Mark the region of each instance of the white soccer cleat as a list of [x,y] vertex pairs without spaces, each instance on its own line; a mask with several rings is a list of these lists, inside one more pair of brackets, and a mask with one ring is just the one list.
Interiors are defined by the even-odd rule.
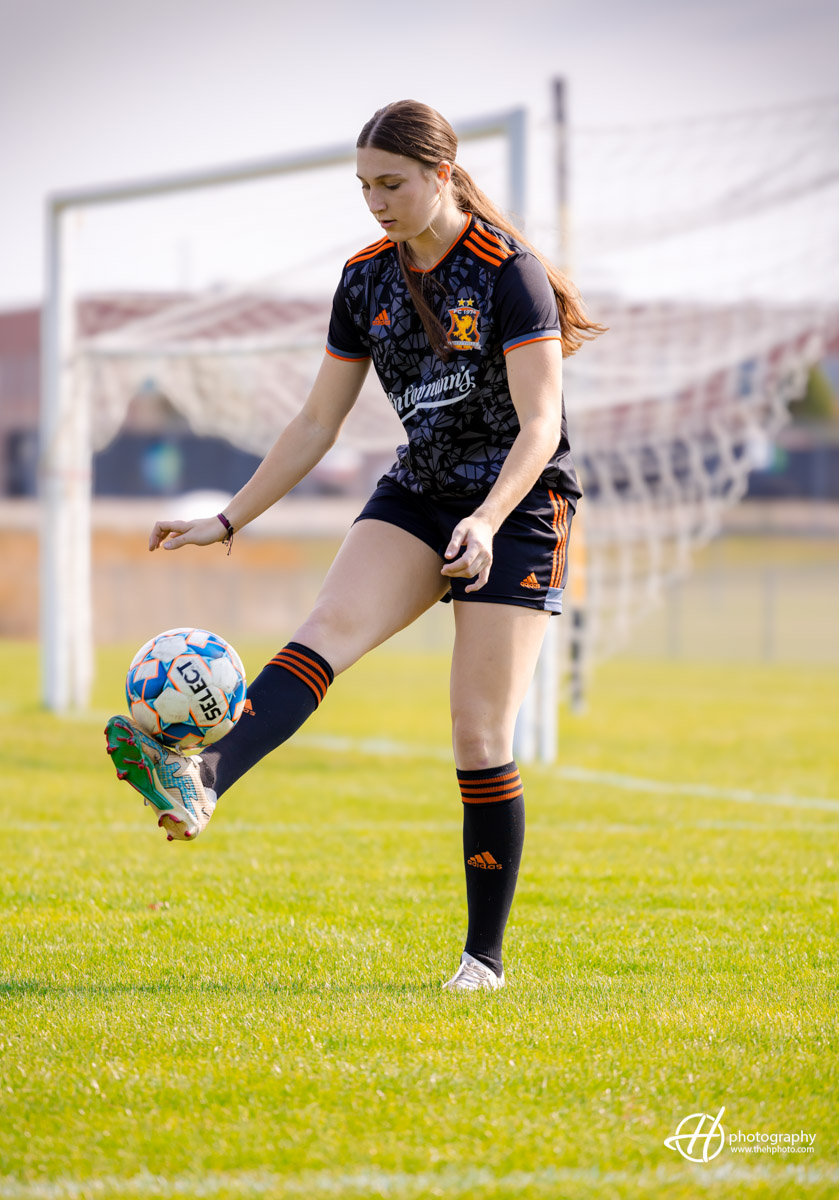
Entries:
[[442,985],[444,990],[455,991],[494,990],[501,988],[506,984],[503,972],[500,977],[490,968],[464,951],[457,971],[453,977]]
[[184,756],[167,748],[142,731],[134,721],[127,717],[117,716],[110,719],[106,727],[107,751],[114,763],[119,779],[128,781],[144,798],[144,803],[151,806],[157,815],[158,826],[165,829],[169,840],[194,840],[209,822],[217,802],[216,794],[202,783],[199,768],[200,756]]

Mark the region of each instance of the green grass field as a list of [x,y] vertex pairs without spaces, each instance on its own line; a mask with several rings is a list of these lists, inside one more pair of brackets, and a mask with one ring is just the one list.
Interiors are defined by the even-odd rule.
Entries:
[[[458,795],[448,754],[446,657],[397,649],[375,653],[342,679],[304,732],[231,791],[197,845],[168,844],[134,791],[116,782],[104,753],[103,718],[121,708],[121,675],[134,646],[102,652],[94,715],[58,720],[37,709],[35,648],[6,642],[1,692],[4,785],[0,797],[0,1196],[14,1200],[102,1197],[556,1197],[560,1198],[835,1197],[839,1194],[839,1091],[837,1005],[839,790],[834,669],[618,661],[597,672],[588,717],[561,716],[561,765],[524,772],[529,824],[522,876],[506,942],[507,990],[467,997],[441,994],[440,983],[455,967],[465,927]],[[693,1164],[663,1144],[684,1117],[724,1108],[724,1134],[815,1134],[812,1154],[735,1153],[727,1144],[711,1162]],[[241,646],[250,673],[276,648]]]

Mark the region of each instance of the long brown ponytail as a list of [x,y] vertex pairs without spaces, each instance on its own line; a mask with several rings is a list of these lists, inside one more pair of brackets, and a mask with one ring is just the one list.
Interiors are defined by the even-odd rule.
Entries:
[[[357,148],[369,147],[408,157],[433,170],[443,160],[453,163],[452,180],[453,196],[458,208],[514,237],[537,257],[544,267],[556,296],[564,357],[574,354],[584,342],[605,331],[605,327],[589,320],[577,290],[568,278],[543,257],[479,188],[465,170],[455,163],[458,141],[450,124],[435,109],[416,101],[404,100],[392,103],[378,110],[362,129],[357,141]],[[448,359],[447,333],[432,304],[434,291],[442,288],[431,273],[415,271],[408,243],[401,242],[396,244],[400,265],[405,281],[433,349],[444,360]]]

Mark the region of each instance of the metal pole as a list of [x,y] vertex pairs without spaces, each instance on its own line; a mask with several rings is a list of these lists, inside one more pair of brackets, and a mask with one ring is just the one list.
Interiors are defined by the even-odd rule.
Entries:
[[[517,720],[514,744],[516,758],[522,762],[533,762],[538,755],[540,762],[549,763],[556,762],[558,746],[557,730],[559,710],[559,666],[558,641],[559,633],[555,621],[551,618],[545,632],[545,638],[531,684]],[[565,197],[564,82],[559,78],[553,86],[553,116],[559,121],[557,139],[557,180],[562,226]],[[514,146],[523,146],[520,165],[522,193],[525,183],[525,114],[520,113],[521,132],[519,137],[510,137],[510,151],[512,168]],[[521,205],[525,204],[525,198],[522,194]],[[564,245],[564,235],[561,247],[561,253]]]
[[508,181],[509,205],[518,227],[524,230],[527,224],[527,182],[526,178],[527,158],[527,111],[521,108],[512,111],[507,118],[507,130],[509,150],[508,157]]
[[46,206],[47,286],[42,322],[42,369],[39,484],[41,503],[40,570],[40,610],[42,698],[48,708],[61,712],[71,705],[82,707],[87,703],[92,679],[91,568],[90,528],[91,524],[91,443],[87,392],[74,393],[72,359],[75,342],[75,299],[72,281],[74,250],[71,223],[74,215],[53,197]]
[[[89,389],[79,382],[73,371],[72,359],[74,340],[68,339],[67,358],[62,376],[62,388],[65,389],[70,428],[68,439],[72,447],[73,469],[70,482],[70,528],[69,544],[71,556],[69,571],[71,581],[73,622],[68,650],[70,662],[70,704],[76,708],[85,708],[89,703],[94,673],[92,553],[92,486],[93,452]],[[75,294],[71,281],[68,290],[68,308],[71,322],[75,317]],[[72,267],[73,252],[71,235],[70,262]]]
[[[559,705],[559,630],[556,622],[551,617],[545,631],[545,638],[523,715],[520,743],[523,750],[528,749],[534,757],[538,754],[540,762],[548,763],[557,762]],[[564,225],[567,206],[567,169],[565,165],[565,85],[562,79],[553,81],[553,119],[556,129],[557,197],[559,212],[559,262],[562,262],[567,240]],[[525,721],[533,721],[533,728],[525,728]]]
[[536,731],[538,703],[538,683],[535,676],[518,713],[514,731],[514,742],[513,747],[514,757],[519,764],[535,762],[537,751],[537,735]]
[[540,688],[540,704],[542,716],[538,733],[538,752],[540,762],[548,764],[553,763],[557,760],[558,745],[559,668],[558,657],[559,636],[558,619],[550,616],[548,623],[538,665]]
[[558,223],[558,248],[557,263],[564,272],[570,271],[570,221],[568,187],[567,142],[567,89],[565,80],[557,77],[553,82],[553,116],[556,196]]
[[41,503],[40,554],[40,630],[42,697],[48,707],[61,711],[67,704],[69,669],[66,632],[68,615],[62,601],[64,578],[62,551],[67,532],[65,499],[63,494],[64,478],[59,457],[61,348],[63,289],[61,266],[61,209],[48,199],[46,209],[46,289],[41,328],[41,388],[39,490]]
[[[567,97],[565,80],[556,77],[552,86],[554,135],[555,139],[556,200],[558,210],[558,264],[563,270],[567,270],[569,243],[567,213],[567,152],[566,117]],[[543,654],[544,664],[540,663],[543,671],[543,710],[541,744],[543,750],[541,757],[543,762],[554,763],[558,756],[558,735],[560,690],[559,681],[559,641],[560,631],[555,621],[551,619]],[[566,609],[565,621],[573,620],[573,612]]]
[[[525,109],[518,109],[511,112],[507,119],[509,153],[508,158],[508,183],[509,205],[514,221],[520,229],[525,230],[527,225],[527,113]],[[533,679],[523,702],[516,722],[514,736],[514,755],[520,763],[533,762],[540,753],[542,722],[540,718],[542,702],[541,656]]]

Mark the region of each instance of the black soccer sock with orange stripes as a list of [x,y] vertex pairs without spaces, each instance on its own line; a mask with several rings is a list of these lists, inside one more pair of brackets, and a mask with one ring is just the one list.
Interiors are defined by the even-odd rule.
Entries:
[[313,650],[297,642],[289,642],[264,668],[248,688],[249,706],[232,730],[217,745],[202,751],[200,767],[202,782],[220,796],[258,761],[294,734],[315,710],[323,699],[334,677],[330,664]]
[[469,771],[457,771],[464,808],[463,838],[468,912],[468,929],[465,950],[501,976],[503,936],[515,892],[524,839],[525,819],[522,783],[516,763],[512,762],[498,767]]

